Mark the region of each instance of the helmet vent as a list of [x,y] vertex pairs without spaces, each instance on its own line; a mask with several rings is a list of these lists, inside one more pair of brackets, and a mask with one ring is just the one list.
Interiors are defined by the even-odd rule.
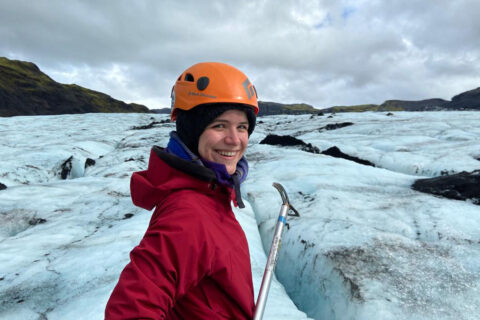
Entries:
[[198,79],[197,84],[197,89],[201,91],[205,90],[207,87],[209,83],[209,78],[207,77],[202,77]]
[[185,75],[185,79],[184,79],[185,81],[194,82],[194,78],[192,74],[188,73]]

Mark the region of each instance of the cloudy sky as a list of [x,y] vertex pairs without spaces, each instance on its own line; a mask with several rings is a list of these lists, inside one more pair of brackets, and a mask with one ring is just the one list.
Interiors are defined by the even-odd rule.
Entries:
[[202,61],[219,61],[229,63],[244,71],[257,88],[260,100],[288,103],[306,102],[318,108],[333,106],[383,102],[388,99],[416,100],[435,97],[449,99],[454,95],[480,86],[480,0],[328,0],[308,1],[292,0],[226,1],[84,0],[0,0],[0,56],[33,62],[56,81],[63,83],[73,83],[106,93],[117,99],[144,104],[151,108],[169,107],[170,90],[179,74],[192,64]]

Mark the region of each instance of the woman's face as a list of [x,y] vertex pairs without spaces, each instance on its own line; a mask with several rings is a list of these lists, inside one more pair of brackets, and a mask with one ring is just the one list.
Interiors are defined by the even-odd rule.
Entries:
[[242,157],[248,144],[248,121],[245,112],[238,110],[227,110],[206,127],[199,139],[198,150],[199,154],[203,159],[225,165],[228,173],[231,175],[235,172],[238,162]]

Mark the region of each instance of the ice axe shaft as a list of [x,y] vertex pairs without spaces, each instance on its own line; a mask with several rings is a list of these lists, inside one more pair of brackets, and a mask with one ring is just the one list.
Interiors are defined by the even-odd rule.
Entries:
[[289,209],[292,209],[294,212],[293,216],[299,216],[298,212],[290,204],[287,193],[281,184],[277,183],[273,183],[273,185],[279,192],[282,198],[283,203],[281,207],[280,212],[274,233],[272,243],[259,292],[255,309],[253,320],[262,320],[270,287],[274,271],[276,265],[281,244],[282,231],[286,223]]

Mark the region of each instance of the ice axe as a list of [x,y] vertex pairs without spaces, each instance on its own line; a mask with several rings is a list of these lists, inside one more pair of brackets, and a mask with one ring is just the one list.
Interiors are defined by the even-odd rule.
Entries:
[[[277,262],[279,250],[281,245],[282,230],[287,222],[287,216],[300,216],[297,210],[290,204],[287,193],[282,185],[276,182],[272,184],[279,192],[283,202],[275,229],[271,246],[263,277],[258,296],[254,314],[253,320],[262,320],[269,291],[274,270]],[[289,210],[293,210],[294,214],[288,214]]]

